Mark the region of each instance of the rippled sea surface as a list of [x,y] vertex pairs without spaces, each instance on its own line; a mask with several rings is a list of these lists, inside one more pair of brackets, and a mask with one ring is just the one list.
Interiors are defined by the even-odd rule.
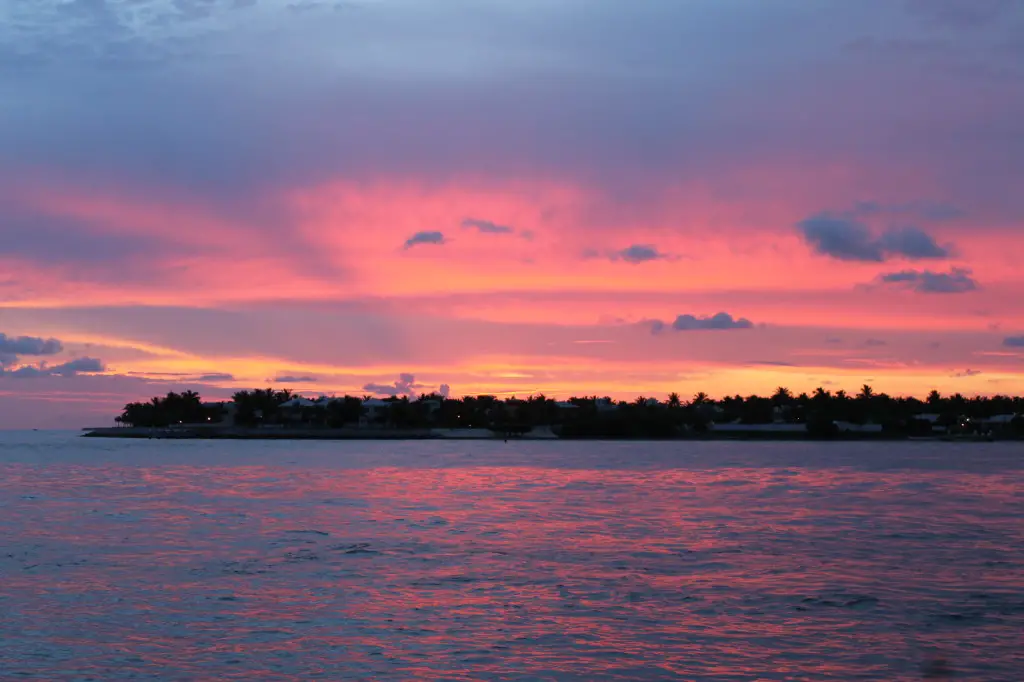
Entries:
[[65,680],[499,679],[554,680],[940,679],[1021,680],[1024,660],[1024,447],[1015,444],[603,443],[408,442],[339,443],[116,441],[79,439],[72,434],[0,433],[0,679]]

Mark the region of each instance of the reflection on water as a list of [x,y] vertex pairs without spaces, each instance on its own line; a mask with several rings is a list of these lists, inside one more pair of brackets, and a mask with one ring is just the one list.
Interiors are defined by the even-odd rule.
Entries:
[[102,442],[24,435],[0,441],[0,679],[446,679],[955,679],[1019,680],[1024,661],[1019,640],[1024,618],[1024,454],[1009,446],[618,443],[223,444]]

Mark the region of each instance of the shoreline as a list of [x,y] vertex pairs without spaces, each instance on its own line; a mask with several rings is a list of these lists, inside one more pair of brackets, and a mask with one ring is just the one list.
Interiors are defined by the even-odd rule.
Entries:
[[[136,439],[239,440],[484,440],[505,439],[506,437],[486,429],[392,429],[318,428],[312,429],[217,427],[197,427],[159,428],[137,427],[107,427],[83,429],[82,437]],[[535,429],[534,432],[510,438],[533,440],[554,440],[558,438],[550,429]]]
[[202,427],[190,428],[105,427],[84,429],[81,437],[98,438],[174,440],[230,440],[359,441],[392,440],[401,441],[422,440],[581,441],[744,441],[879,442],[890,441],[945,442],[989,442],[1012,439],[935,436],[914,437],[898,434],[852,432],[840,433],[828,438],[816,437],[802,431],[719,430],[700,434],[665,437],[638,437],[577,436],[561,437],[548,428],[541,427],[525,434],[505,435],[485,429],[280,429],[213,428]]

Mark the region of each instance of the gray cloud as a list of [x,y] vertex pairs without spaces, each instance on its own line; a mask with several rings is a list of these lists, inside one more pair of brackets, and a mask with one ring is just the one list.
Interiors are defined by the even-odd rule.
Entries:
[[445,238],[442,232],[436,231],[422,231],[416,233],[406,240],[403,248],[408,249],[418,245],[431,244],[440,245],[445,243]]
[[908,270],[881,275],[878,280],[884,284],[891,284],[908,288],[920,293],[950,294],[965,293],[979,289],[976,281],[971,275],[971,270],[964,268],[953,268],[949,273],[939,273],[926,270],[920,271]]
[[472,218],[467,218],[462,221],[461,226],[465,229],[473,229],[482,234],[515,234],[525,240],[533,240],[536,234],[531,230],[517,229],[511,226],[497,223],[492,221]]
[[[693,331],[709,331],[749,329],[754,326],[750,320],[743,318],[735,318],[724,311],[711,316],[699,317],[689,314],[678,315],[671,325],[671,329],[678,332]],[[670,326],[660,320],[653,320],[645,323],[649,326],[652,334],[659,334]]]
[[414,396],[418,390],[426,388],[426,386],[415,382],[415,375],[403,372],[393,384],[387,384],[369,383],[363,386],[363,390],[377,395],[394,396],[402,396],[400,395]]
[[879,243],[884,253],[893,256],[900,256],[910,259],[942,259],[951,256],[949,249],[938,245],[930,235],[915,227],[903,227],[890,230],[880,236]]
[[210,374],[206,374],[196,377],[196,381],[205,382],[227,382],[234,381],[235,377],[231,374],[227,373],[212,373]]
[[879,339],[869,338],[864,341],[863,344],[864,347],[879,347],[888,345],[886,341]]
[[976,376],[982,374],[983,372],[979,370],[967,369],[961,372],[957,372],[952,375],[955,378],[964,378]]
[[44,364],[36,365],[26,365],[14,370],[0,372],[0,376],[8,376],[16,378],[33,378],[58,376],[65,377],[73,377],[79,374],[92,374],[104,372],[106,367],[99,359],[91,358],[80,358],[58,365],[48,366]]
[[63,345],[59,340],[52,338],[47,339],[23,336],[17,337],[10,337],[0,332],[0,354],[13,355],[27,355],[34,356],[53,355],[59,353],[63,350]]
[[511,234],[515,232],[514,228],[508,226],[495,223],[491,221],[470,218],[466,218],[461,223],[462,227],[468,229],[476,229],[478,232],[488,234]]
[[882,262],[894,257],[900,257],[912,260],[949,258],[950,249],[938,245],[933,238],[921,229],[914,227],[891,228],[876,237],[866,225],[849,217],[822,214],[801,221],[797,226],[806,241],[817,253],[846,261]]
[[66,376],[72,376],[79,373],[100,373],[106,370],[104,363],[100,360],[95,358],[84,357],[69,361],[65,363],[48,368],[49,373],[53,375]]
[[633,264],[638,264],[651,261],[667,259],[671,257],[667,254],[660,252],[655,246],[647,244],[635,244],[620,250],[610,253],[608,257],[613,261],[622,261]]
[[700,318],[689,314],[679,315],[672,324],[672,328],[677,331],[706,330],[719,330],[748,329],[754,326],[750,320],[743,318],[734,318],[729,314],[722,311],[712,316]]
[[270,380],[274,383],[284,384],[307,383],[312,383],[317,381],[317,377],[309,376],[280,375]]
[[835,218],[822,215],[802,220],[797,226],[808,243],[818,253],[842,260],[853,261],[871,261],[880,262],[884,260],[884,254],[880,244],[865,225],[846,218]]
[[1003,341],[1003,345],[1007,347],[1016,348],[1024,348],[1024,334],[1019,336],[1014,336],[1006,337]]

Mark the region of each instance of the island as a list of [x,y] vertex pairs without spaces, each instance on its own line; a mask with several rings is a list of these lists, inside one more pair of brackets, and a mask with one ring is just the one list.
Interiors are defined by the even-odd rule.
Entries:
[[665,401],[641,396],[631,401],[616,401],[609,397],[590,396],[556,400],[540,394],[522,398],[484,395],[456,398],[435,393],[416,396],[304,396],[272,388],[236,392],[230,401],[206,402],[194,390],[127,404],[113,426],[85,429],[86,437],[237,439],[637,439],[864,440],[879,439],[991,440],[1024,439],[1024,401],[1021,397],[942,395],[933,390],[925,399],[889,396],[866,385],[855,395],[819,388],[812,394],[795,394],[781,386],[770,396],[734,396],[714,399],[702,391],[686,401],[674,392]]

